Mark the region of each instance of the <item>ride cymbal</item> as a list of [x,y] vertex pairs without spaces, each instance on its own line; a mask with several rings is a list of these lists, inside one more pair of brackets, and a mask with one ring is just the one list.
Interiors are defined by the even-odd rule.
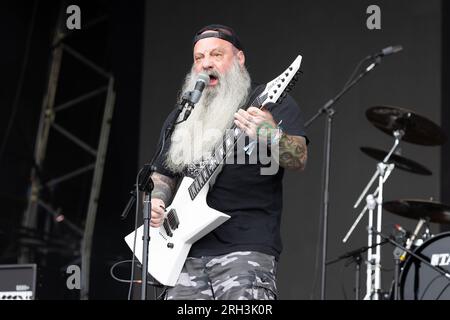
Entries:
[[366,111],[366,115],[369,121],[376,127],[382,131],[392,136],[396,130],[403,130],[404,134],[402,140],[415,144],[432,146],[445,144],[447,138],[442,129],[436,124],[430,120],[410,110],[402,108],[389,106],[376,106],[370,108]]

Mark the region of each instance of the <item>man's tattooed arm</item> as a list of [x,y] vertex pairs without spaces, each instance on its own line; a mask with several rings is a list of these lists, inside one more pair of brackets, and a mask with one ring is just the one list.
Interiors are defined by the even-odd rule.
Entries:
[[157,198],[163,200],[167,206],[172,197],[175,191],[175,188],[177,183],[177,179],[173,178],[155,172],[151,175],[154,183],[154,188],[152,192],[152,198]]
[[283,133],[279,141],[279,165],[286,169],[296,170],[301,171],[305,168],[307,160],[307,147],[305,138],[301,136],[288,135]]

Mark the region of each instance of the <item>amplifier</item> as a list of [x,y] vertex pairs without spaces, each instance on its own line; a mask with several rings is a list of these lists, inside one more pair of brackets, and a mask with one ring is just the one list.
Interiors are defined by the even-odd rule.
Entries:
[[15,265],[0,265],[0,300],[35,300],[36,275],[36,264],[17,264]]

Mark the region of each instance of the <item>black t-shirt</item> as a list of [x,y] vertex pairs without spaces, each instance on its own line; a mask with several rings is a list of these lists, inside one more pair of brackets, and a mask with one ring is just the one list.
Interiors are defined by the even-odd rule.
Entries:
[[[270,175],[261,175],[261,168],[269,166],[260,164],[248,164],[248,155],[245,155],[247,164],[225,164],[208,194],[207,199],[208,206],[231,216],[231,218],[214,230],[193,244],[189,256],[196,257],[221,255],[236,251],[256,251],[272,255],[278,259],[282,249],[280,226],[282,207],[282,180],[285,170],[280,166],[276,174]],[[279,104],[270,104],[267,108],[271,113],[276,123],[283,122],[279,125],[286,134],[306,137],[303,124],[303,118],[299,107],[292,97],[288,96]],[[170,146],[170,138],[165,143],[162,155],[156,162],[157,172],[168,176],[177,177],[173,173],[167,170],[164,165],[166,154]],[[161,131],[161,138],[174,113],[173,111],[167,119]],[[234,157],[238,157],[243,150],[235,150]],[[253,152],[257,152],[256,147]]]

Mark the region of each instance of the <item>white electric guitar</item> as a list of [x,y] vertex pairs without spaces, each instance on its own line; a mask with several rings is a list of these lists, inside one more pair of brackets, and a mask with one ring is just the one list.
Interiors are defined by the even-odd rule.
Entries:
[[[234,147],[235,142],[243,133],[234,126],[226,132],[234,132],[231,136],[225,134],[223,142],[216,148],[212,159],[199,173],[195,178],[184,177],[170,206],[166,208],[166,214],[163,224],[157,228],[150,227],[148,271],[157,281],[166,286],[174,286],[176,283],[192,244],[228,220],[230,216],[209,207],[206,202],[211,180],[217,170],[223,163],[230,149]],[[272,81],[267,84],[262,92],[252,101],[251,105],[260,108],[268,103],[280,102],[286,96],[286,92],[292,88],[298,77],[302,56],[299,55],[295,60],[285,71]],[[142,263],[143,225],[137,231],[137,238],[135,256]],[[125,240],[129,247],[133,249],[135,232],[126,235]]]

